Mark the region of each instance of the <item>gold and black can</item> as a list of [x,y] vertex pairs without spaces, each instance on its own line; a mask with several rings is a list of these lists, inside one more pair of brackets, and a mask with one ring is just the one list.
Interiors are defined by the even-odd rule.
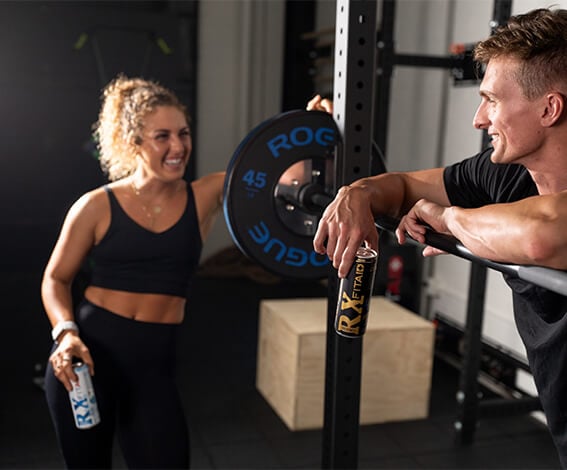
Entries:
[[365,333],[367,324],[370,300],[373,292],[373,287],[377,264],[377,252],[367,247],[360,247],[357,251],[355,260],[347,276],[341,280],[339,285],[337,306],[335,320],[335,329],[338,335],[350,338],[360,338]]

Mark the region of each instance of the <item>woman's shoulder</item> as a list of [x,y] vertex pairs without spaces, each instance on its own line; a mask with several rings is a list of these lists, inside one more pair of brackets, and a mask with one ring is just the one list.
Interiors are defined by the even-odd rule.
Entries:
[[215,172],[203,176],[193,181],[191,184],[192,189],[196,197],[204,196],[213,198],[214,199],[218,199],[222,198],[225,176],[225,172]]
[[218,171],[220,172],[215,172],[207,174],[193,181],[192,184],[193,187],[209,186],[213,186],[217,187],[223,184],[225,177],[226,173],[223,171]]
[[78,214],[81,213],[85,213],[91,216],[95,215],[100,212],[108,210],[109,206],[108,188],[113,191],[116,187],[116,183],[112,183],[107,185],[102,185],[84,193],[74,202],[70,210],[70,212]]

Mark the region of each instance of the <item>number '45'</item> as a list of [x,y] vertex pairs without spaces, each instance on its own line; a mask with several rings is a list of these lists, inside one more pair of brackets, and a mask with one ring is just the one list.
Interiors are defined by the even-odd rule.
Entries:
[[253,186],[260,189],[266,185],[266,172],[257,172],[253,170],[248,170],[243,177],[242,180],[246,182],[249,186]]

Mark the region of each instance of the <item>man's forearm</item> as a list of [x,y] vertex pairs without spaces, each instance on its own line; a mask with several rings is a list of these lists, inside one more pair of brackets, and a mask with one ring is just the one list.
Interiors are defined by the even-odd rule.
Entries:
[[387,215],[398,218],[408,212],[418,200],[424,198],[441,205],[448,206],[449,202],[444,187],[442,179],[443,169],[422,170],[413,172],[391,172],[361,179],[356,181],[349,186],[353,188],[361,188],[366,192],[370,200],[372,213],[376,216],[381,215]]
[[536,196],[512,203],[488,205],[477,209],[465,209],[457,207],[448,208],[446,212],[446,223],[449,231],[477,256],[497,261],[518,264],[537,265],[560,269],[567,269],[567,238],[564,233],[567,226],[567,199],[565,195],[556,195]]

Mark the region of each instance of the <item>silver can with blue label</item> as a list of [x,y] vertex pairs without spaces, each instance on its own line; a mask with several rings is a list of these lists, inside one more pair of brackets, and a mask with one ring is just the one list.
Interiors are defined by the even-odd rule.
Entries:
[[81,362],[73,364],[74,371],[78,378],[78,382],[72,382],[73,388],[69,393],[70,400],[75,422],[77,428],[82,429],[88,429],[93,427],[100,423],[100,416],[93,386],[88,366]]

